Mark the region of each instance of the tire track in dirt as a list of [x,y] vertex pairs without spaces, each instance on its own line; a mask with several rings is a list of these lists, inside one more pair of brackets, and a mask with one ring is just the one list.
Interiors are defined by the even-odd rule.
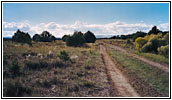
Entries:
[[169,66],[165,64],[163,65],[156,62],[154,62],[152,61],[139,56],[124,49],[115,45],[110,44],[112,45],[111,46],[115,49],[127,54],[128,55],[138,59],[150,65],[158,68],[166,72],[169,72]]
[[139,97],[139,95],[131,85],[129,84],[127,79],[123,76],[122,72],[118,69],[117,68],[113,61],[112,60],[108,55],[106,51],[106,48],[102,45],[100,45],[100,49],[104,63],[106,67],[108,76],[109,77],[111,82],[109,83],[111,83],[113,87],[112,87],[113,89],[111,90],[115,90],[114,93],[115,91],[115,96],[122,97]]

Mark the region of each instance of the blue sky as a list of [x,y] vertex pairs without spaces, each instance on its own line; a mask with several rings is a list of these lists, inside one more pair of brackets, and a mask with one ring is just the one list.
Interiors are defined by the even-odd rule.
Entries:
[[[66,32],[69,32],[73,32],[71,31],[80,29],[82,31],[91,30],[97,34],[98,35],[104,35],[123,34],[128,34],[130,30],[132,33],[137,25],[137,27],[139,27],[139,23],[141,28],[136,28],[139,30],[147,31],[153,25],[159,26],[159,28],[165,27],[161,25],[166,25],[166,30],[167,28],[168,30],[167,24],[169,24],[169,4],[167,3],[4,3],[3,6],[3,21],[5,25],[3,25],[6,29],[3,30],[8,31],[7,34],[10,35],[9,29],[10,27],[15,28],[23,28],[23,31],[28,31],[32,34],[41,32],[41,28],[38,32],[38,27],[41,27],[48,30],[53,33],[55,33],[54,32],[56,28],[57,32],[61,32],[65,29],[65,33],[59,33],[59,37],[64,34],[70,34]],[[121,28],[122,29],[126,31],[121,31],[115,32],[115,30],[119,25],[123,25],[125,27]],[[127,25],[132,26],[133,24],[133,29],[127,29]],[[111,30],[111,34],[109,31],[109,33],[105,31],[107,29]],[[58,37],[58,33],[54,34]],[[111,29],[114,29],[112,27],[115,27],[114,30]],[[54,28],[54,31],[51,29]],[[82,28],[79,26],[83,26]],[[6,36],[5,32],[4,35]],[[66,28],[69,27],[69,29]],[[30,28],[25,28],[28,27]],[[99,29],[102,28],[101,30]]]

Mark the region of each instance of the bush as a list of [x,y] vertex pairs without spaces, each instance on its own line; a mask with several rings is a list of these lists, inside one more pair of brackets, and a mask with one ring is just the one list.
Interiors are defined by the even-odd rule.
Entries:
[[39,34],[35,34],[32,39],[34,40],[32,41],[39,42],[41,41],[41,36]]
[[152,28],[148,33],[148,35],[153,34],[159,34],[157,33],[162,32],[158,29],[156,28],[158,27],[154,26]]
[[67,46],[75,46],[73,47],[83,46],[85,44],[85,40],[83,36],[83,34],[84,33],[75,31],[73,35],[68,37],[66,41]]
[[56,38],[51,34],[47,31],[43,31],[41,35],[42,36],[42,40],[41,38],[42,42],[51,42],[56,40]]
[[27,33],[25,33],[21,31],[18,29],[16,33],[14,33],[14,35],[12,37],[12,41],[22,43],[26,43],[30,45],[31,45],[31,38],[29,34]]
[[16,59],[12,61],[12,65],[11,65],[7,68],[9,68],[9,71],[12,75],[12,77],[15,77],[19,75],[20,73],[20,67],[17,60]]
[[67,38],[71,37],[68,35],[64,35],[62,38],[63,41],[66,42]]
[[169,56],[169,45],[165,45],[167,46],[162,46],[158,48],[158,52],[159,54],[164,56],[168,58]]
[[74,46],[74,42],[75,42],[74,38],[71,36],[69,36],[66,40],[66,45],[69,46]]
[[146,33],[139,31],[135,33],[132,38],[133,38],[133,42],[135,42],[135,41],[138,37],[142,37],[146,36],[147,33]]
[[140,37],[139,36],[136,40],[135,39],[136,49],[140,51],[141,49],[147,42],[144,38]]
[[152,42],[148,42],[141,48],[141,52],[151,52],[152,50]]
[[152,51],[155,51],[153,52],[158,53],[158,50],[157,49],[162,46],[166,44],[165,41],[166,40],[159,39],[157,38],[153,38],[149,40],[152,44]]
[[40,34],[35,34],[32,39],[36,42],[51,42],[56,40],[56,38],[51,34],[47,31],[43,31],[42,34],[38,35]]
[[68,53],[65,51],[60,51],[60,53],[59,58],[64,61],[66,61],[70,60]]
[[135,42],[136,46],[136,49],[143,52],[151,52],[158,53],[158,50],[157,49],[162,46],[167,45],[168,40],[165,39],[162,35],[162,33],[158,33],[157,35],[154,34],[148,35],[142,38],[141,37],[137,38]]
[[22,84],[20,81],[16,80],[12,81],[14,80],[8,80],[4,82],[3,87],[3,96],[6,97],[17,97],[28,96],[32,93],[31,89],[23,85]]
[[167,45],[169,45],[169,33],[168,33],[163,36],[163,40],[165,40]]
[[120,38],[123,39],[127,39],[127,36],[125,35],[121,35]]
[[131,44],[131,42],[128,38],[127,43],[127,44]]
[[87,43],[94,43],[96,41],[96,37],[95,36],[92,32],[88,31],[84,34],[84,38]]

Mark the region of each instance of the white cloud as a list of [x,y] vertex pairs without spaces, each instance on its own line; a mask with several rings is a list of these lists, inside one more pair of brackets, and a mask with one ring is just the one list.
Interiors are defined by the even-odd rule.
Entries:
[[163,23],[165,24],[160,24],[157,28],[163,31],[165,31],[169,30],[169,23]]
[[29,31],[31,27],[30,24],[26,23],[20,23],[10,22],[12,23],[7,22],[3,22],[3,30],[6,31],[17,31],[15,30],[20,29],[24,31]]
[[[46,30],[50,32],[52,34],[57,37],[61,37],[65,34],[73,34],[74,30],[76,30],[80,31],[85,32],[89,30],[93,32],[96,36],[109,36],[125,34],[129,34],[133,33],[137,31],[142,31],[147,32],[154,26],[152,25],[148,25],[144,23],[141,23],[129,24],[125,22],[118,21],[110,23],[104,24],[90,24],[83,22],[77,21],[73,24],[69,24],[63,25],[65,24],[59,24],[54,22],[46,23],[41,23],[36,25],[32,25],[28,24],[28,22],[19,23],[11,22],[3,22],[3,35],[4,37],[8,36],[12,36],[15,32],[18,28],[19,29],[22,31],[27,32],[32,36],[37,33],[37,34],[41,34],[42,32]],[[167,31],[169,30],[169,25],[168,23],[164,23],[157,26],[160,30]]]

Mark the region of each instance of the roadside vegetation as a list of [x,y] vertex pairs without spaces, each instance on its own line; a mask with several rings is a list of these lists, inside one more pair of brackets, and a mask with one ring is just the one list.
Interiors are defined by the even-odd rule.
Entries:
[[109,39],[106,39],[102,40],[96,40],[99,42],[103,42],[109,44],[118,46],[127,50],[130,52],[134,53],[138,55],[153,61],[164,64],[169,64],[169,58],[168,58],[164,56],[159,54],[151,53],[140,52],[137,50],[135,48],[134,42],[133,42],[129,40],[130,41],[128,44],[128,40],[115,39],[113,40],[111,39],[107,40]]
[[143,96],[168,96],[169,90],[169,74],[157,68],[151,66],[145,63],[119,51],[112,48],[111,45],[107,45],[109,54],[119,65],[118,67],[122,70],[124,74],[126,74],[130,80],[131,84],[133,84],[133,87]]
[[[115,38],[114,38],[115,36],[110,39],[99,40],[101,41],[105,43],[106,43],[118,46],[123,48],[129,51],[130,52],[134,53],[138,55],[156,62],[164,64],[169,64],[169,33],[166,31],[163,32],[156,28],[158,27],[154,26],[148,33],[140,32],[138,32],[131,34],[123,36],[124,35],[119,36]],[[126,38],[121,38],[124,37]]]
[[122,34],[119,39],[114,39],[115,37],[111,39],[106,40],[108,39],[97,41],[106,43],[108,50],[109,55],[113,58],[115,63],[117,64],[119,69],[127,76],[130,82],[137,91],[143,96],[168,96],[169,94],[169,73],[145,63],[131,56],[127,55],[127,54],[113,48],[113,44],[114,45],[118,46],[128,51],[125,52],[131,52],[144,57],[153,61],[163,64],[169,64],[169,33],[167,32],[163,32],[159,30],[158,30],[155,25],[148,33],[139,32],[142,34],[138,35],[139,31],[135,34],[123,36]]

